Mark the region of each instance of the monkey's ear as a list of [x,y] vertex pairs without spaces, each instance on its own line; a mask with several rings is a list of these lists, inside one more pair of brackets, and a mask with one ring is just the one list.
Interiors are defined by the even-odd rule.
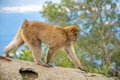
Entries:
[[72,28],[68,31],[73,32],[74,32],[74,29]]

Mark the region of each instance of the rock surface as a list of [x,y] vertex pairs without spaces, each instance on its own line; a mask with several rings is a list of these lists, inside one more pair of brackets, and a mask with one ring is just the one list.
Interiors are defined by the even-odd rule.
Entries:
[[48,68],[38,65],[33,62],[31,62],[20,60],[13,59],[7,58],[0,56],[0,80],[116,80],[118,79],[108,78],[100,74],[88,73],[84,73],[86,72],[81,71],[78,69],[65,68],[59,67],[54,67]]

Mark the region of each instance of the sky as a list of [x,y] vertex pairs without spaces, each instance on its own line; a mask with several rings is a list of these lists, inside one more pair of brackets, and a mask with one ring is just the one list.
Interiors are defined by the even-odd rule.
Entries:
[[[17,31],[21,25],[24,20],[25,19],[29,20],[27,21],[34,20],[45,22],[45,20],[39,12],[40,11],[41,11],[43,7],[41,6],[45,5],[45,3],[46,1],[50,1],[50,0],[0,0],[0,55],[3,55],[4,53],[4,49],[12,40],[17,32]],[[59,0],[51,0],[53,2],[58,3],[61,1]]]
[[[13,13],[19,13],[32,12],[37,12],[41,10],[43,5],[45,5],[45,3],[46,1],[50,1],[50,0],[0,0],[0,12]],[[53,2],[57,3],[61,1],[59,0],[51,0]]]

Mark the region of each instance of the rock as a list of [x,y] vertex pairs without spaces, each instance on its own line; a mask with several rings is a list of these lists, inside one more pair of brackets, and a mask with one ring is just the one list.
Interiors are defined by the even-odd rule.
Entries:
[[37,63],[26,61],[13,59],[0,56],[0,80],[116,80],[112,78],[108,78],[100,74],[90,73],[86,73],[77,69],[68,68],[56,67],[47,68],[36,64]]

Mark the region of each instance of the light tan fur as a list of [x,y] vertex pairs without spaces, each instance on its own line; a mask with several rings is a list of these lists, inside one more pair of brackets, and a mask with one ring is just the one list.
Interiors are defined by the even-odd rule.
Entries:
[[[25,42],[30,48],[32,52],[34,59],[34,61],[38,64],[43,65],[49,67],[49,62],[54,52],[60,48],[63,47],[66,52],[75,65],[80,69],[85,71],[82,67],[80,62],[75,53],[73,46],[73,42],[76,42],[78,33],[79,33],[79,29],[75,26],[70,26],[63,28],[59,26],[52,25],[41,22],[35,21],[29,21],[29,23],[26,19],[23,23],[21,28],[19,29],[17,34],[13,40],[5,49],[5,53],[6,57],[9,57],[9,51],[14,50],[15,50],[19,47]],[[41,43],[45,43],[49,45],[49,47],[46,57],[45,62],[47,63],[43,63],[40,59],[41,55]]]

